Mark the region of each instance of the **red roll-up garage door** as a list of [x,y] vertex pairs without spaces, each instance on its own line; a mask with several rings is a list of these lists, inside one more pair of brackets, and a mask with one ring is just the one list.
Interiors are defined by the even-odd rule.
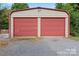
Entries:
[[37,18],[29,17],[18,17],[14,18],[14,36],[37,36]]
[[50,17],[52,18],[44,17],[42,18],[41,19],[41,36],[65,36],[65,18],[56,18]]

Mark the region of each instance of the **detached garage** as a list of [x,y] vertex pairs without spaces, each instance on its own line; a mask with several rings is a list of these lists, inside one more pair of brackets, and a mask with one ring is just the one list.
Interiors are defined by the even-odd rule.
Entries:
[[57,10],[48,8],[36,7],[38,8],[31,8],[23,10],[14,11],[10,14],[9,21],[9,33],[11,38],[16,37],[34,37],[49,36],[59,36],[68,37],[69,35],[69,30],[70,26],[69,22],[70,24],[69,20],[69,16],[67,12],[61,10]]

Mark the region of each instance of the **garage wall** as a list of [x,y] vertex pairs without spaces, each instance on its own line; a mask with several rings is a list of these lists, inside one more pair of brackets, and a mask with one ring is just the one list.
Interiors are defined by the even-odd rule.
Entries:
[[33,9],[29,10],[21,11],[13,12],[11,15],[11,19],[10,17],[11,21],[11,27],[9,27],[11,31],[10,34],[11,32],[11,37],[13,37],[13,28],[14,30],[13,25],[13,21],[14,19],[12,18],[17,17],[38,17],[38,36],[40,37],[40,30],[41,26],[40,28],[40,22],[39,21],[41,21],[41,17],[64,17],[65,19],[65,37],[68,37],[69,31],[69,27],[68,29],[69,25],[69,22],[68,21],[69,17],[67,13],[65,12],[52,10],[42,9]]

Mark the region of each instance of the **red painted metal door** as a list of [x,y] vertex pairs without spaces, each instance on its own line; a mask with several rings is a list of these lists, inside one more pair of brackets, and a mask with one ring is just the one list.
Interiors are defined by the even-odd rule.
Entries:
[[41,36],[64,36],[65,34],[65,18],[41,18]]
[[17,17],[15,18],[14,19],[14,36],[37,36],[37,18],[29,17],[18,17],[20,18]]

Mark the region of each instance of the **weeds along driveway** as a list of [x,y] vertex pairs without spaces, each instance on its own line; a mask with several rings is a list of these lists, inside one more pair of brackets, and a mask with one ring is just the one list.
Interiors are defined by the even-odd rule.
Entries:
[[0,47],[0,55],[7,56],[7,55],[10,56],[8,55],[13,56],[56,56],[67,55],[65,56],[69,55],[68,56],[72,55],[76,56],[74,55],[79,55],[79,42],[77,41],[75,41],[63,38],[40,38],[42,39],[34,40],[22,40],[10,41],[8,45],[3,47]]

